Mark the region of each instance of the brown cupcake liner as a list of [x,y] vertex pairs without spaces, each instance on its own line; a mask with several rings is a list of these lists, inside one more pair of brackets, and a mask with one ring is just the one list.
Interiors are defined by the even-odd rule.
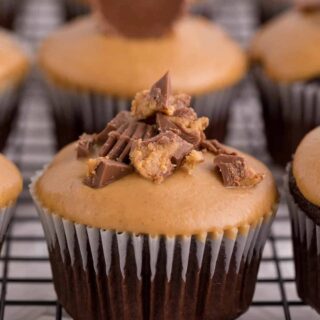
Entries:
[[255,78],[262,105],[264,123],[268,149],[275,163],[285,166],[292,156],[303,137],[311,130],[320,124],[320,84],[315,82],[306,83],[298,82],[291,84],[276,83],[267,76],[261,68],[256,68],[253,73]]
[[67,20],[71,20],[79,16],[87,14],[90,12],[89,5],[89,4],[84,1],[78,0],[59,0],[63,8],[66,21]]
[[259,19],[261,23],[264,23],[282,13],[286,10],[290,8],[291,5],[289,0],[285,1],[278,1],[272,0],[274,1],[266,0],[258,0],[256,2]]
[[13,211],[12,209],[12,205],[9,206],[4,208],[0,208],[0,252],[2,248],[2,247],[9,224],[11,220]]
[[30,191],[37,206],[47,240],[55,288],[59,301],[70,315],[76,320],[83,319],[131,319],[139,320],[154,319],[172,319],[223,320],[234,319],[248,309],[252,300],[262,252],[275,212],[268,213],[253,225],[247,225],[223,232],[210,233],[200,236],[195,235],[170,237],[134,234],[94,228],[67,220],[43,207],[37,197],[35,191],[35,184],[41,172],[33,181],[30,187]]
[[315,223],[298,205],[295,201],[293,196],[290,191],[289,184],[289,167],[288,167],[285,179],[285,186],[286,196],[290,214],[292,230],[293,247],[296,278],[296,284],[298,295],[303,301],[311,306],[320,314],[320,226]]
[[0,149],[1,150],[4,148],[8,137],[17,115],[18,111],[21,93],[22,89],[22,85],[14,85],[7,88],[0,90]]
[[[98,132],[103,129],[108,121],[115,117],[118,112],[125,110],[130,110],[131,104],[131,99],[125,99],[88,92],[74,91],[63,89],[51,83],[46,82],[53,116],[54,118],[58,148],[60,148],[69,143],[77,139],[83,132],[90,133]],[[239,86],[235,86],[223,90],[200,96],[193,97],[192,105],[199,116],[207,116],[210,120],[210,124],[206,131],[207,137],[217,139],[223,141],[226,136],[231,106],[234,98],[238,92]]]
[[16,16],[19,11],[21,4],[24,0],[1,0],[0,3],[0,26],[9,29],[13,29]]

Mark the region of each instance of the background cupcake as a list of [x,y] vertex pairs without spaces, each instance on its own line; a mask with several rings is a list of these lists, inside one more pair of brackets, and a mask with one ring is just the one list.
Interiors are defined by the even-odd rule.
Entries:
[[0,216],[0,251],[1,249],[10,220],[11,216],[11,207],[15,202],[18,196],[22,190],[22,178],[18,170],[13,163],[0,154]]
[[203,131],[208,123],[208,118],[198,118],[190,106],[186,95],[175,95],[170,93],[167,75],[149,89],[138,93],[133,102],[132,113],[122,111],[98,135],[83,135],[77,143],[65,147],[55,158],[48,168],[36,178],[31,187],[31,192],[38,207],[48,243],[55,287],[60,302],[74,319],[113,319],[132,318],[137,320],[146,318],[169,319],[233,319],[246,311],[251,302],[263,247],[273,218],[277,201],[277,191],[271,174],[263,164],[249,156],[224,147],[215,140],[206,140]]
[[[157,7],[150,8],[141,0],[141,5],[146,11],[140,10],[129,1],[126,12],[121,12],[113,1],[98,1],[96,5],[96,15],[79,19],[50,36],[44,43],[40,51],[39,61],[48,84],[55,120],[59,147],[75,139],[83,132],[90,133],[103,128],[106,121],[112,119],[118,111],[129,109],[131,99],[136,92],[145,88],[156,78],[170,69],[172,73],[173,90],[194,95],[194,106],[198,113],[209,117],[212,122],[206,133],[220,139],[225,136],[231,102],[234,95],[236,86],[246,72],[246,60],[241,49],[216,26],[201,17],[185,16],[180,18],[186,3],[182,0],[174,2],[168,1],[159,2]],[[154,13],[159,18],[153,19]]]
[[0,50],[0,151],[4,146],[14,119],[17,113],[20,95],[24,79],[26,75],[28,67],[27,57],[9,33],[1,29],[0,30],[0,41],[1,45]]
[[296,275],[296,280],[297,290],[300,297],[305,303],[309,304],[320,313],[320,305],[319,294],[320,290],[319,263],[320,210],[320,194],[319,190],[320,180],[320,126],[312,131],[303,139],[296,152],[292,164],[288,169],[288,177],[286,182],[287,188],[287,196],[292,223],[292,230]]
[[313,128],[320,124],[319,112],[320,108],[320,89],[319,85],[320,67],[320,6],[313,5],[289,11],[268,24],[257,33],[252,43],[250,53],[255,66],[254,73],[262,104],[268,148],[274,161],[284,166],[290,159],[292,154],[304,135]]

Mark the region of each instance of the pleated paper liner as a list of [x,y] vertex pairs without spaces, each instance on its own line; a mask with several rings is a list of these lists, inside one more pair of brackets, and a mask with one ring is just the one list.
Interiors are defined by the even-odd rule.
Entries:
[[290,214],[291,221],[294,257],[296,278],[296,285],[298,294],[301,299],[315,309],[320,313],[320,226],[315,223],[296,203],[290,191],[288,178],[290,169],[288,165],[285,181],[285,186],[286,196]]
[[252,300],[260,261],[263,249],[275,211],[266,214],[253,225],[248,225],[223,232],[208,233],[201,236],[178,236],[174,237],[141,235],[94,228],[67,220],[43,207],[37,197],[35,191],[35,184],[41,173],[35,177],[30,187],[30,191],[37,206],[47,240],[55,288],[59,301],[70,315],[76,320],[105,319],[133,319],[137,320],[156,319],[172,319],[221,320],[234,319],[248,309]]
[[257,67],[253,72],[256,82],[262,105],[264,123],[268,149],[275,163],[285,166],[287,162],[291,160],[292,155],[295,151],[299,143],[308,132],[320,124],[320,83],[315,81],[309,83],[299,82],[291,84],[277,83],[271,80],[264,72],[261,68]]
[[18,112],[19,105],[21,94],[22,89],[22,85],[14,85],[7,88],[0,90],[0,152],[4,148],[8,137],[12,128]]
[[[118,112],[125,110],[130,110],[131,104],[131,100],[125,99],[93,93],[73,90],[63,89],[48,81],[45,81],[49,97],[56,130],[57,144],[59,149],[71,142],[76,140],[83,132],[92,133],[100,131],[105,127],[106,123],[116,116]],[[207,116],[210,120],[210,124],[206,131],[208,138],[215,138],[222,142],[226,136],[232,102],[239,89],[239,85],[227,89],[200,96],[194,97],[191,104],[199,116]]]

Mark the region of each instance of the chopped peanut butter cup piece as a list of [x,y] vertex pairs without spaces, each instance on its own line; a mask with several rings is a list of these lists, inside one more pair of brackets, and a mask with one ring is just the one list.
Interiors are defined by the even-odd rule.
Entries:
[[90,0],[94,12],[98,12],[101,19],[102,28],[106,24],[111,26],[120,34],[129,37],[141,38],[142,37],[158,37],[170,31],[176,20],[184,13],[186,5],[186,0],[159,0],[155,1],[145,0],[123,0],[119,1],[111,0]]
[[167,131],[145,141],[139,140],[133,145],[130,155],[131,162],[135,168],[142,176],[155,182],[160,183],[174,172],[175,168],[181,165],[186,155],[190,153],[193,148],[193,145],[187,142],[171,131]]
[[99,143],[103,143],[107,140],[109,132],[116,130],[123,125],[128,123],[134,121],[134,119],[129,111],[121,111],[121,112],[117,114],[115,118],[112,119],[100,133],[96,135],[96,141]]
[[160,132],[172,131],[178,135],[183,139],[197,147],[204,138],[204,131],[208,124],[208,119],[204,117],[194,120],[193,119],[173,116],[169,117],[162,114],[158,112],[156,119],[157,124]]
[[116,130],[110,132],[106,141],[101,148],[99,155],[102,156],[108,156],[109,159],[117,160],[122,162],[127,160],[128,156],[130,152],[132,143],[136,140],[141,139],[147,139],[151,137],[155,134],[153,127],[144,123],[140,122],[131,121],[123,124]]
[[89,157],[92,151],[94,143],[95,138],[94,135],[82,134],[84,135],[81,135],[78,141],[76,146],[77,156],[78,159],[81,158]]
[[207,150],[215,155],[225,154],[226,155],[236,155],[236,153],[232,151],[227,150],[224,145],[218,142],[218,140],[214,139],[210,140],[204,140],[201,144],[201,146],[202,148]]
[[163,113],[167,115],[174,115],[179,109],[184,108],[189,106],[191,101],[191,96],[184,94],[172,95],[171,84],[170,75],[171,74],[167,73],[152,86],[150,90],[145,90],[137,93],[132,103],[131,110],[132,115],[138,120],[146,119],[152,116],[156,113],[159,112]]
[[204,161],[204,157],[202,151],[192,150],[185,158],[183,165],[183,169],[184,167],[188,172],[190,175],[196,166],[198,164]]
[[87,185],[93,188],[100,188],[105,186],[131,173],[133,170],[132,166],[116,161],[105,158],[100,158],[96,159],[90,159],[88,162],[88,175],[84,181]]
[[222,177],[223,183],[225,187],[252,187],[259,183],[263,179],[263,175],[255,172],[252,168],[248,168],[247,164],[244,158],[240,156],[233,154],[219,154],[214,160],[214,164],[218,170]]

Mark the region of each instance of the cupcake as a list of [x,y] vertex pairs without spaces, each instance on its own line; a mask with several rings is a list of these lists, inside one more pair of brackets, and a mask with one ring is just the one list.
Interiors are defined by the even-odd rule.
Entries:
[[0,26],[3,27],[11,29],[14,27],[15,19],[20,10],[23,0],[0,0]]
[[319,112],[320,108],[320,84],[319,80],[320,72],[320,1],[318,6],[304,7],[298,7],[285,13],[268,24],[257,33],[252,43],[250,53],[255,68],[254,73],[263,109],[263,114],[268,148],[275,162],[284,165],[289,161],[298,144],[306,133],[320,124]]
[[60,151],[51,164],[32,181],[31,193],[38,208],[48,244],[55,288],[59,301],[72,318],[77,319],[233,319],[247,310],[252,300],[262,251],[274,216],[278,198],[275,184],[270,172],[262,163],[248,155],[226,147],[215,140],[207,140],[203,131],[209,123],[207,118],[198,116],[190,106],[190,98],[185,94],[173,94],[170,88],[169,76],[165,75],[149,89],[136,93],[131,112],[123,111],[110,121],[101,132],[91,135],[85,134],[75,143],[70,144]]
[[296,275],[296,283],[298,294],[303,301],[313,307],[320,314],[320,302],[319,298],[320,290],[320,271],[319,267],[320,235],[320,193],[319,189],[320,183],[320,127],[317,127],[304,138],[298,147],[292,162],[288,167],[288,174],[286,180],[287,197],[292,225],[292,231],[294,255]]
[[22,178],[18,170],[14,164],[10,161],[0,154],[0,251],[4,240],[5,236],[10,220],[12,213],[11,209],[15,202],[18,196],[22,190]]
[[199,115],[208,116],[212,121],[207,131],[207,135],[223,139],[226,133],[229,111],[234,94],[238,83],[246,72],[246,59],[240,47],[225,35],[221,29],[204,18],[185,15],[181,17],[185,4],[183,0],[164,0],[157,2],[157,6],[148,7],[146,0],[139,0],[139,3],[127,0],[127,9],[124,13],[118,6],[119,2],[111,1],[96,1],[95,14],[78,19],[53,34],[44,42],[40,51],[39,62],[48,86],[52,104],[59,147],[77,139],[82,132],[92,133],[102,130],[106,122],[110,120],[120,111],[129,110],[134,93],[148,87],[150,83],[168,70],[172,72],[172,85],[175,93],[185,92],[194,96],[194,105]]
[[0,30],[0,44],[1,42],[0,51],[0,151],[4,146],[7,138],[13,121],[17,112],[22,84],[27,72],[28,66],[28,62],[25,54],[10,34],[1,29]]

